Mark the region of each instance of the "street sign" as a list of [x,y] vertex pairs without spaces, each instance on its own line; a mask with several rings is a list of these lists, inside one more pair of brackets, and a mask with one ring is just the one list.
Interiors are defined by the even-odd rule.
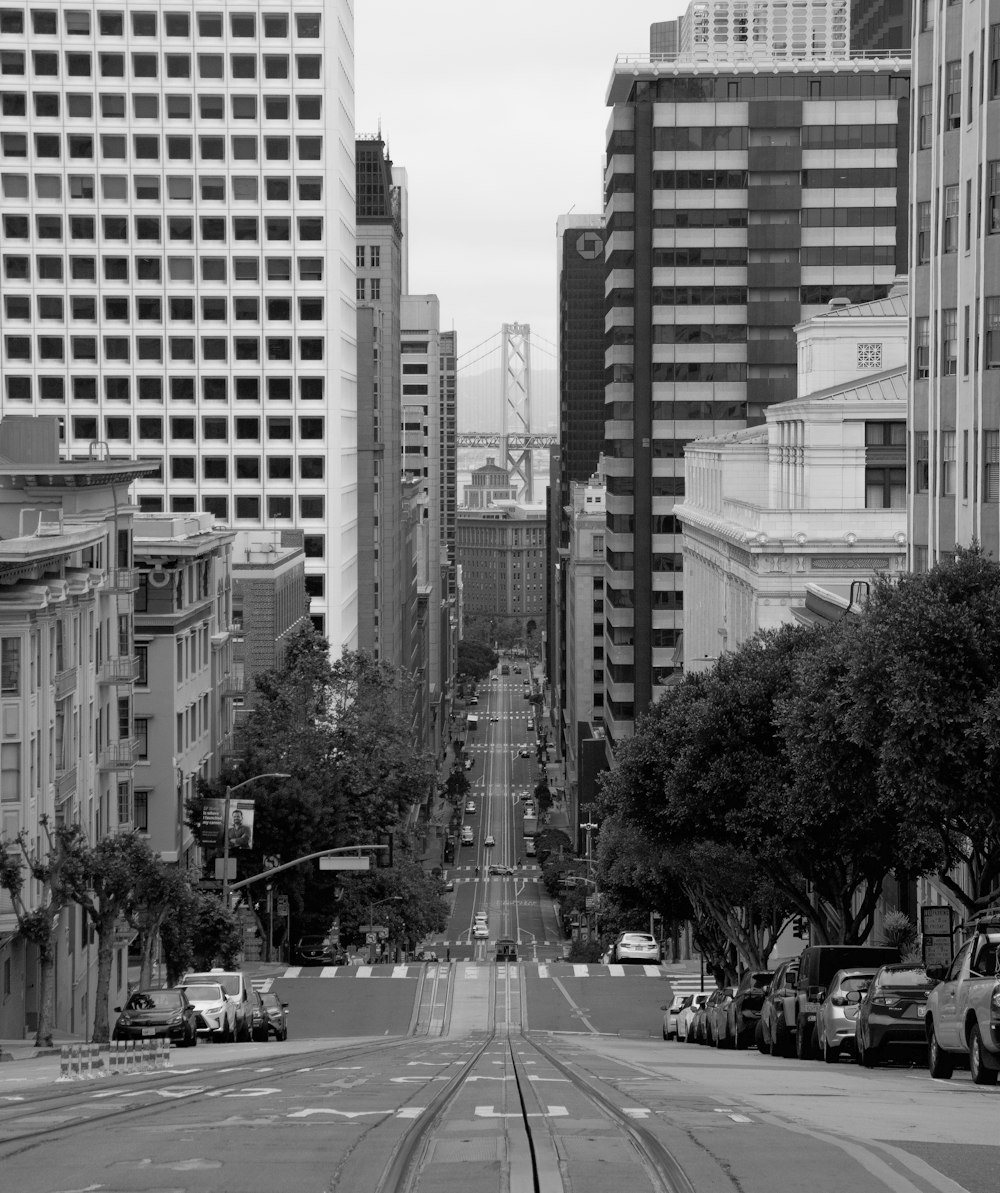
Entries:
[[376,933],[369,932],[365,934],[365,943],[370,945],[376,943]]
[[[226,878],[230,880],[235,880],[237,876],[237,859],[231,856],[227,859],[220,856],[215,858],[215,878],[219,880]],[[228,873],[224,873],[224,865],[228,859]]]
[[276,914],[279,916],[284,917],[289,914],[289,901],[287,895],[278,895],[276,902]]
[[366,855],[361,857],[353,856],[324,856],[319,858],[319,868],[323,870],[366,871],[370,869],[370,857]]

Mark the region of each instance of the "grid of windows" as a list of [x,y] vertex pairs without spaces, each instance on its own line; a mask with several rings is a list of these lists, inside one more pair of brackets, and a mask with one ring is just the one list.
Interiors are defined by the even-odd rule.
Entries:
[[[341,319],[326,264],[329,237],[325,121],[330,117],[322,6],[285,2],[285,10],[167,11],[154,2],[140,10],[5,6],[0,11],[0,319],[0,375],[6,412],[65,412],[69,452],[82,456],[96,438],[122,454],[159,452],[160,474],[137,485],[142,509],[209,509],[221,519],[259,520],[264,516],[262,459],[245,453],[280,437],[294,459],[302,445],[323,451],[330,333]],[[327,499],[323,470],[295,468],[267,480],[271,516],[322,520]],[[162,449],[182,432],[190,451],[163,462]]]

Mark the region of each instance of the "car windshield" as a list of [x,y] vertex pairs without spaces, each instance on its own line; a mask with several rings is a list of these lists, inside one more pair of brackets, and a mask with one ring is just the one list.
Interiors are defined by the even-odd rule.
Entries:
[[884,971],[879,981],[880,987],[930,990],[936,983],[921,967],[907,969]]
[[654,939],[651,935],[645,934],[625,934],[622,938],[622,943],[631,944],[645,944],[654,943]]
[[753,974],[753,987],[758,989],[767,987],[772,982],[773,974],[769,972],[757,972]]
[[176,1007],[182,1001],[179,991],[172,990],[148,990],[136,991],[129,999],[125,1007],[126,1010],[148,1010],[170,1008]]
[[873,980],[873,974],[857,974],[845,976],[841,981],[840,986],[841,990],[845,992],[854,991],[866,991]]
[[224,997],[221,986],[217,984],[199,984],[197,985],[189,985],[185,987],[188,998],[192,1001],[202,1002],[207,1001],[221,1001]]
[[299,942],[299,947],[319,947],[323,945],[326,938],[321,935],[309,935],[301,938]]

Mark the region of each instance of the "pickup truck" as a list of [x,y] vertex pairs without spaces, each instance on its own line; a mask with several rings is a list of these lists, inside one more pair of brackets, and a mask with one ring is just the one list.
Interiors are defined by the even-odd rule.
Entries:
[[958,1057],[967,1060],[973,1082],[979,1085],[995,1085],[1000,1077],[1000,942],[1000,914],[995,913],[975,923],[974,935],[961,946],[950,967],[928,967],[928,976],[940,979],[927,997],[925,1021],[930,1076],[946,1080],[951,1077]]

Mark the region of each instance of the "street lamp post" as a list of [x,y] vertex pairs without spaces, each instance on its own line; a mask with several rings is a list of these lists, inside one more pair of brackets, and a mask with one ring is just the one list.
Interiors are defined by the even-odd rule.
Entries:
[[223,854],[222,899],[223,905],[228,911],[229,905],[229,876],[228,871],[229,849],[229,833],[228,829],[230,812],[230,806],[233,793],[250,784],[264,778],[275,778],[286,779],[291,778],[290,774],[279,772],[267,772],[247,778],[234,786],[227,785],[224,804],[222,830],[223,834]]
[[592,869],[592,853],[591,849],[592,841],[592,832],[598,830],[599,824],[588,821],[579,826],[586,832],[586,851],[587,871],[588,879],[591,879]]
[[[369,900],[369,927],[373,936],[375,933],[375,927],[373,913],[375,908],[391,902],[402,902],[402,896],[391,896],[374,903]],[[373,940],[369,945],[369,964],[374,964],[375,956],[375,941]]]

